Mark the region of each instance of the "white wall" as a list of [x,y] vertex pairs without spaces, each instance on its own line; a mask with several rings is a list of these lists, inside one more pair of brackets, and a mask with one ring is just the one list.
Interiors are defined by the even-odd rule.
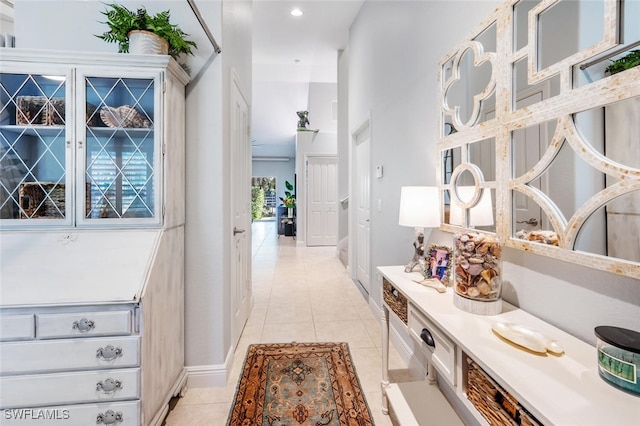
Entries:
[[332,102],[337,101],[337,83],[309,83],[309,107],[308,105],[309,116],[308,116],[310,123],[307,127],[310,129],[317,129],[323,132],[337,132],[337,120],[333,119],[332,114]]
[[[338,53],[338,101],[339,105],[338,114],[337,137],[337,149],[338,163],[337,167],[338,179],[338,200],[342,200],[349,197],[349,142],[350,144],[348,112],[349,110],[348,96],[349,82],[348,78],[349,74],[349,52],[348,47]],[[348,211],[349,205],[348,199],[346,205],[340,204],[339,208],[338,223],[338,241],[348,237]]]
[[[372,275],[378,265],[405,264],[412,255],[412,230],[397,226],[399,194],[401,185],[432,185],[436,183],[435,173],[437,121],[437,63],[441,56],[455,45],[501,3],[497,2],[454,1],[450,2],[366,2],[352,27],[349,48],[349,125],[351,129],[371,113],[371,169],[380,164],[384,166],[385,176],[380,179],[372,178],[371,195],[372,207],[381,199],[383,203],[382,211],[371,210]],[[504,257],[505,299],[584,340],[594,344],[593,326],[604,324],[640,329],[640,281],[506,248]],[[428,239],[451,245],[451,235],[435,230]],[[374,279],[371,295],[379,306],[379,279]]]

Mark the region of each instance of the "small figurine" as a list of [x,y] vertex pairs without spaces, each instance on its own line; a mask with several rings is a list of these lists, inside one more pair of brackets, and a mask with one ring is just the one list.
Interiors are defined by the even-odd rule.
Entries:
[[413,244],[415,251],[414,255],[411,261],[405,268],[405,272],[411,272],[415,267],[419,265],[424,272],[425,265],[424,252],[425,248],[424,243],[424,235],[421,233],[416,236],[416,239]]
[[298,130],[308,130],[306,126],[308,125],[306,124],[310,124],[308,118],[308,111],[298,111],[297,114],[299,118],[298,125]]

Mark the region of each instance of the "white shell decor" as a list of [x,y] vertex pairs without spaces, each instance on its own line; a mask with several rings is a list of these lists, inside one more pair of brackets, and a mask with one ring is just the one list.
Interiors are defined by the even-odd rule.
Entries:
[[152,123],[135,109],[132,105],[124,105],[117,107],[103,106],[100,111],[100,116],[105,125],[114,128],[148,128],[152,127]]
[[543,353],[550,352],[560,356],[564,352],[563,348],[555,341],[534,330],[521,325],[508,322],[497,322],[492,325],[492,330],[504,338],[518,345],[537,353]]
[[494,301],[500,299],[501,291],[501,246],[497,239],[490,235],[470,231],[454,235],[454,252],[453,256],[455,280],[455,292],[459,295],[470,299],[484,301]]

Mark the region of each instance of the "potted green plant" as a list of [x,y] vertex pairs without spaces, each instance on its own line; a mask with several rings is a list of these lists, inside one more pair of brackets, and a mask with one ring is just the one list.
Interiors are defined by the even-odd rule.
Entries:
[[[118,43],[120,53],[126,53],[130,51],[134,53],[152,53],[143,49],[152,44],[161,44],[161,54],[168,54],[175,58],[182,54],[193,54],[192,49],[197,47],[196,42],[184,38],[189,35],[183,32],[178,26],[170,22],[170,10],[165,10],[154,15],[148,14],[145,8],[141,8],[134,12],[121,5],[113,3],[105,5],[110,9],[100,12],[107,17],[106,23],[110,30],[95,36],[109,43]],[[162,40],[155,42],[132,40],[132,37],[137,36],[141,32],[146,33]],[[142,46],[143,51],[133,49],[136,42],[136,48]]]
[[287,190],[284,192],[285,196],[283,197],[279,197],[282,203],[287,207],[288,211],[288,217],[293,217],[293,209],[295,208],[296,202],[295,196],[290,192],[294,190],[293,185],[289,182],[285,180],[285,186]]
[[623,57],[616,60],[611,61],[611,63],[605,70],[605,72],[611,75],[615,74],[634,67],[640,65],[640,50],[633,50],[628,54]]

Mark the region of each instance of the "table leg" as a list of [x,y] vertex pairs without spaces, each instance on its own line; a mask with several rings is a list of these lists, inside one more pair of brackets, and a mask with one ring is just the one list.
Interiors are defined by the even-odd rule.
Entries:
[[388,401],[386,395],[386,389],[389,385],[389,380],[388,376],[389,368],[389,310],[384,304],[381,318],[382,350],[382,378],[381,382],[382,404],[382,410],[383,414],[388,414]]

